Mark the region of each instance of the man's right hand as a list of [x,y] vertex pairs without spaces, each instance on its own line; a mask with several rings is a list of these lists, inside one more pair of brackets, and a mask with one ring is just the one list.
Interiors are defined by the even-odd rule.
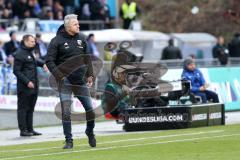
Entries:
[[34,87],[34,86],[33,82],[30,81],[27,86],[29,86],[27,87],[33,89]]

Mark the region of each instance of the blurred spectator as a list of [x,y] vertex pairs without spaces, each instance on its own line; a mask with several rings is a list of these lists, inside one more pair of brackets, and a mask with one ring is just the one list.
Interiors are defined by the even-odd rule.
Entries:
[[42,8],[48,6],[52,6],[53,4],[53,0],[40,0],[39,3]]
[[125,29],[129,29],[131,22],[140,14],[140,10],[136,2],[134,2],[131,0],[125,0],[122,5],[120,11],[120,15],[123,21],[123,28]]
[[73,14],[75,11],[75,6],[74,8],[75,0],[62,0],[60,1],[62,6],[64,6],[64,11],[65,15],[69,14]]
[[52,10],[53,8],[53,0],[45,0],[43,1],[39,1],[41,6],[42,6],[42,12],[43,12],[45,13],[41,13],[45,15],[45,14],[47,10]]
[[[52,9],[55,20],[57,18],[55,17],[61,18],[60,16],[59,15],[65,16],[64,15],[64,8],[60,3],[59,1],[55,1],[53,5],[53,11]],[[64,18],[62,16],[62,18],[62,19]],[[59,13],[60,12],[62,13]]]
[[2,28],[6,29],[8,27],[11,25],[9,19],[13,18],[12,17],[9,10],[6,8],[5,8],[2,13],[1,18],[2,19],[6,21],[1,24]]
[[2,12],[5,7],[5,5],[4,0],[0,0],[0,12]]
[[35,50],[35,54],[38,55],[39,58],[43,60],[44,60],[47,53],[47,44],[43,42],[41,38],[41,34],[39,33],[37,33],[36,36],[36,43]]
[[101,13],[103,6],[101,2],[99,1],[101,0],[90,0],[89,4],[90,4],[91,19],[94,20],[101,20],[102,18]]
[[240,57],[240,33],[236,33],[231,41],[228,46],[229,52],[230,57]]
[[111,18],[110,15],[110,8],[106,1],[107,0],[102,0],[103,6],[101,11],[102,19],[102,21],[103,19],[105,23],[105,27],[103,28],[111,28],[110,19]]
[[13,54],[19,47],[19,43],[20,45],[19,41],[17,41],[16,37],[16,33],[15,31],[11,31],[9,34],[9,35],[11,39],[10,41],[5,43],[4,48],[5,52],[7,56],[13,55]]
[[49,17],[47,15],[49,11],[52,11],[52,7],[50,7],[46,6],[42,8],[42,11],[39,17],[41,18],[39,19],[49,19]]
[[0,39],[0,62],[2,62],[6,63],[7,59],[7,57],[4,50],[3,49],[3,43]]
[[54,20],[54,14],[52,10],[48,10],[47,13],[47,19],[50,20]]
[[41,8],[39,3],[38,0],[29,0],[28,2],[28,6],[32,16],[30,17],[40,17],[38,16],[41,12]]
[[28,0],[27,5],[27,10],[25,10],[25,18],[37,18],[39,13],[41,12],[41,8],[40,10],[39,5],[36,1],[35,3],[35,0]]
[[62,11],[57,11],[57,13],[55,15],[54,19],[57,20],[63,20],[64,16]]
[[104,51],[104,61],[111,61],[116,54],[117,54],[117,49],[116,51],[117,46],[116,48],[116,43],[112,42],[108,42],[105,46],[104,49],[105,53]]
[[194,60],[196,59],[196,55],[194,54],[190,54],[189,57],[190,58]]
[[85,1],[87,2],[82,3],[81,18],[83,20],[90,20],[91,19],[91,15],[90,6],[89,2]]
[[[90,20],[91,18],[90,3],[87,1],[83,1],[81,4],[82,8],[81,9],[80,15],[79,16],[81,20]],[[89,29],[89,25],[87,24],[81,24],[81,30],[87,30]]]
[[9,66],[13,66],[14,62],[14,56],[13,55],[9,55],[7,58],[7,63],[11,65]]
[[44,15],[42,15],[41,19],[48,20],[54,20],[54,15],[52,10],[48,9]]
[[34,18],[30,16],[32,16],[30,12],[31,11],[27,9],[27,10],[24,11],[23,19],[28,18]]
[[56,13],[59,11],[64,12],[64,8],[59,1],[55,1],[53,5],[53,12]]
[[10,11],[11,12],[12,12],[13,2],[12,0],[7,0],[9,1],[5,1],[5,8],[9,9]]
[[1,16],[1,19],[11,19],[12,18],[11,13],[9,9],[5,8],[5,10],[4,8]]
[[25,0],[16,0],[13,5],[13,17],[15,17],[19,19],[24,19],[22,18],[27,17],[23,15],[25,14],[26,15],[25,11],[28,10],[27,3],[27,1]]
[[219,59],[221,65],[226,65],[228,61],[229,52],[224,42],[224,39],[221,35],[219,38],[218,36],[218,41],[216,45],[214,46],[212,50],[213,58],[218,58],[218,61]]
[[1,18],[0,20],[0,31],[4,31],[6,27],[7,24],[6,24],[6,21],[5,20],[1,20],[1,19],[4,19],[4,18],[2,18],[3,17],[3,14],[5,9],[5,3],[4,3],[4,0],[0,0],[0,18]]
[[163,49],[162,55],[161,59],[163,60],[174,59],[182,59],[182,55],[180,50],[179,48],[174,46],[174,40],[172,39],[171,38],[168,42],[169,45]]
[[95,42],[95,38],[94,34],[89,34],[88,39],[87,37],[88,47],[88,53],[95,55],[97,57],[101,56],[100,55],[100,54],[97,47]]
[[[23,19],[28,18],[37,18],[49,20],[62,20],[65,15],[71,13],[78,13],[81,20],[101,20],[105,22],[105,27],[103,23],[95,23],[91,24],[91,29],[109,28],[113,27],[110,24],[110,8],[105,0],[7,0],[0,0],[0,18],[5,20],[0,22],[0,31],[5,31],[5,28],[10,27],[15,24],[17,27],[21,28],[24,23]],[[88,24],[82,24],[80,29],[88,30],[90,25]],[[6,19],[11,19],[10,23],[3,24]],[[16,30],[10,28],[8,30]]]

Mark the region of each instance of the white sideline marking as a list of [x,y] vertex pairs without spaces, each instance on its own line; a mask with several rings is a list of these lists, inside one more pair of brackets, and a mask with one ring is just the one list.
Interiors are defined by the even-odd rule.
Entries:
[[103,147],[104,148],[89,149],[77,151],[69,151],[53,153],[45,154],[32,155],[28,156],[24,156],[12,157],[0,159],[3,160],[20,159],[36,157],[45,156],[59,155],[63,154],[78,153],[92,151],[99,151],[112,149],[123,148],[133,147],[140,146],[152,145],[159,144],[165,144],[177,142],[184,142],[188,141],[199,140],[213,138],[231,137],[234,136],[240,136],[240,134],[232,134],[228,135],[222,135],[216,136],[204,137],[194,138],[184,139],[168,141],[158,142],[154,142],[142,144],[127,145],[121,146]]
[[[150,137],[142,138],[128,139],[113,141],[104,142],[100,143],[97,143],[98,145],[105,144],[117,143],[122,142],[135,141],[151,139],[166,138],[176,137],[181,136],[185,136],[196,135],[212,133],[217,133],[224,132],[224,130],[213,130],[215,131],[200,132],[196,132],[180,134],[165,135],[161,136]],[[50,147],[48,148],[37,148],[33,149],[17,150],[6,150],[0,151],[0,153],[6,152],[10,153],[13,152],[20,152],[37,151],[53,149],[60,149],[60,147]],[[88,144],[83,144],[81,145],[74,145],[77,146],[88,146]]]
[[1,159],[4,160],[18,159],[29,158],[43,156],[47,156],[63,154],[78,153],[82,152],[95,151],[107,150],[111,149],[122,148],[134,147],[138,146],[142,146],[158,144],[164,144],[176,142],[184,142],[188,141],[199,140],[213,138],[231,137],[234,136],[240,136],[240,134],[232,134],[228,135],[224,135],[216,136],[205,137],[195,138],[175,140],[162,142],[154,142],[142,144],[127,145],[121,146],[116,146],[100,148],[93,149],[89,149],[77,151],[69,151],[54,153],[46,154],[42,154],[26,156],[13,157]]

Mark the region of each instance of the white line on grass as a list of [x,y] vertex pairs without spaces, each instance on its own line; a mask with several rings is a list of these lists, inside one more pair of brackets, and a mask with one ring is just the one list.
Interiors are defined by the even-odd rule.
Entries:
[[[150,139],[167,138],[183,136],[198,135],[202,134],[217,133],[224,132],[224,130],[213,130],[215,131],[199,132],[186,133],[180,134],[176,134],[161,136],[149,137],[143,138],[127,139],[114,141],[110,141],[99,143],[97,144],[99,145],[103,144],[107,144],[123,142],[133,141],[146,140]],[[14,152],[20,152],[37,151],[53,149],[58,149],[61,147],[50,147],[48,148],[36,148],[32,149],[18,150],[4,150],[0,151],[0,153],[7,152],[9,153]],[[81,145],[74,145],[77,146],[88,146],[88,144],[83,144]]]
[[154,142],[142,144],[127,145],[121,146],[103,147],[104,148],[89,149],[77,151],[69,151],[54,153],[46,154],[42,154],[26,156],[22,156],[6,158],[2,159],[3,160],[20,159],[36,157],[43,156],[48,156],[64,154],[76,153],[92,151],[99,151],[113,149],[120,148],[124,148],[140,146],[152,145],[159,144],[164,144],[178,142],[184,142],[188,141],[199,140],[213,138],[221,138],[225,137],[240,136],[240,134],[231,134],[229,135],[221,135],[217,136],[203,137],[195,138],[183,139],[167,141],[159,142]]
[[32,155],[26,156],[21,156],[5,158],[1,159],[2,160],[20,159],[30,158],[35,157],[47,156],[58,155],[66,154],[77,153],[93,151],[99,151],[113,149],[124,148],[140,146],[152,145],[161,144],[165,144],[177,142],[185,142],[189,141],[200,140],[212,138],[220,138],[227,137],[240,136],[240,134],[230,134],[226,135],[213,136],[205,137],[193,138],[185,139],[173,140],[169,141],[155,142],[140,144],[127,145],[119,146],[104,147],[102,148],[89,149],[76,151],[69,151],[53,153],[45,154]]

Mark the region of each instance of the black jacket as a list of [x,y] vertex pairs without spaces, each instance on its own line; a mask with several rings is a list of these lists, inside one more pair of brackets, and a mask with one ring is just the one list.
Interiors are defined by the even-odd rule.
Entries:
[[[48,49],[46,59],[46,64],[48,68],[55,78],[56,80],[60,80],[65,77],[67,77],[75,82],[84,80],[84,78],[91,76],[93,76],[93,72],[91,58],[89,54],[87,52],[87,47],[88,47],[85,36],[82,34],[77,34],[73,36],[69,35],[65,30],[63,24],[58,30],[57,34],[51,41],[48,47]],[[80,66],[85,66],[85,68],[80,68]]]
[[162,58],[162,60],[175,59],[182,59],[182,55],[180,49],[174,46],[171,45],[167,46],[167,47],[163,49],[162,56],[161,60]]
[[229,49],[229,53],[230,57],[240,57],[240,37],[234,37],[231,42],[230,42],[228,47]]
[[[10,41],[6,43],[5,42],[4,49],[7,56],[12,55],[13,55],[13,54],[18,48],[15,46],[13,41],[12,40]],[[16,41],[17,45],[20,45],[18,41]]]
[[[33,94],[33,93],[37,93],[38,89],[38,83],[37,70],[37,66],[43,66],[43,64],[39,62],[36,61],[32,53],[33,48],[29,48],[25,47],[23,43],[21,43],[20,47],[16,52],[14,59],[14,65],[13,72],[17,78],[17,92],[19,93],[21,92]],[[32,81],[34,84],[35,89],[28,88],[27,86],[30,81]]]
[[224,45],[217,44],[213,47],[212,52],[213,59],[214,58],[218,58],[220,62],[222,65],[226,65],[228,60],[229,53],[227,52],[229,52],[226,46]]

